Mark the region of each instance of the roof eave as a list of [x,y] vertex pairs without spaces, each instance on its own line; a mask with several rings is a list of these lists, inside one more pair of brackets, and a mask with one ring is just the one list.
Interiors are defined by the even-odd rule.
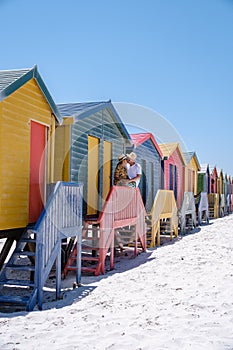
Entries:
[[10,95],[21,87],[33,78],[36,80],[45,98],[50,106],[51,109],[55,117],[59,123],[60,125],[62,122],[62,118],[57,108],[55,103],[52,98],[38,71],[37,66],[36,64],[32,69],[13,82],[2,91],[0,95],[0,101],[1,101]]
[[49,104],[52,111],[57,120],[60,125],[62,124],[62,118],[54,101],[45,84],[40,75],[38,71],[37,66],[34,66],[33,71],[33,76],[37,82],[48,103]]
[[75,120],[77,121],[85,118],[100,111],[104,109],[110,109],[113,114],[115,118],[117,123],[123,132],[125,138],[129,146],[130,144],[130,147],[133,143],[129,134],[126,128],[120,118],[117,112],[111,102],[111,100],[109,100],[98,105],[83,112],[82,112],[77,116],[75,116]]
[[[161,159],[163,159],[163,155],[161,150],[152,133],[145,133],[145,136],[140,142],[132,141],[134,143],[135,147],[138,147],[139,146],[148,140],[151,139],[151,140],[160,156]],[[133,135],[140,135],[144,133],[136,133],[134,134],[130,134]]]

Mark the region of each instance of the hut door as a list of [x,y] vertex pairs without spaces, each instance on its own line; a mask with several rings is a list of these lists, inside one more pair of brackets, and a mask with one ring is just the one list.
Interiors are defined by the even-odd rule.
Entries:
[[88,173],[87,194],[87,214],[89,215],[93,215],[97,214],[98,210],[98,198],[99,176],[99,139],[95,137],[91,136],[88,136]]
[[103,205],[105,201],[108,194],[110,190],[111,184],[111,168],[112,150],[112,145],[110,142],[106,141],[104,141],[104,145],[103,164],[103,193],[102,191]]
[[46,136],[47,131],[46,126],[40,124],[33,121],[31,121],[30,140],[30,173],[29,196],[29,223],[33,223],[36,222],[42,210],[45,197],[45,185],[46,181],[45,172],[46,169],[45,164],[45,158]]

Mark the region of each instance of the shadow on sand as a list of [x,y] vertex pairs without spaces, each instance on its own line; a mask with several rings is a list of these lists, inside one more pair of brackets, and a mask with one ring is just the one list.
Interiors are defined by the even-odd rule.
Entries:
[[[201,226],[204,226],[208,224],[204,224],[184,233],[179,233],[178,237],[174,238],[170,241],[171,238],[161,235],[161,245],[153,248],[148,248],[146,252],[142,252],[137,255],[134,254],[134,249],[128,246],[124,251],[116,250],[114,260],[114,270],[109,270],[109,255],[106,259],[106,271],[104,275],[95,276],[82,274],[81,285],[77,287],[75,280],[75,272],[69,272],[66,279],[62,280],[62,287],[61,298],[57,300],[55,291],[56,289],[56,280],[55,275],[50,275],[44,291],[44,297],[43,310],[58,309],[68,306],[80,301],[89,295],[94,290],[98,287],[98,283],[103,279],[109,278],[115,274],[123,273],[138,267],[144,264],[149,263],[156,258],[155,253],[157,249],[163,249],[164,246],[176,244],[181,240],[191,235],[199,233],[201,230]],[[24,310],[19,312],[16,312],[4,314],[4,317],[14,317],[28,314]],[[38,310],[36,306],[34,311]],[[213,224],[211,222],[207,225]]]

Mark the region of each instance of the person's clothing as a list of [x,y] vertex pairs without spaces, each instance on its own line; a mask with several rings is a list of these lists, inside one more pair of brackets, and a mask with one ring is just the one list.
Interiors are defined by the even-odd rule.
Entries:
[[116,167],[114,173],[114,185],[124,185],[124,180],[127,179],[128,179],[128,175],[126,167],[124,166],[119,162]]
[[[128,175],[129,179],[132,179],[136,177],[137,175],[141,175],[142,173],[141,165],[137,163],[135,163],[135,164],[131,166],[129,165],[127,168]],[[135,184],[137,188],[138,186],[140,181],[140,177],[139,179],[135,181]]]

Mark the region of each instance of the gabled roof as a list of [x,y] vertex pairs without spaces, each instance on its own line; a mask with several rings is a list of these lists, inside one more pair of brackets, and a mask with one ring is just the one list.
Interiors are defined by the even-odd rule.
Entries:
[[131,138],[125,126],[121,120],[116,110],[111,102],[111,100],[107,101],[93,102],[78,103],[74,103],[58,104],[57,107],[62,117],[74,117],[75,121],[76,122],[85,118],[93,114],[105,109],[109,109],[112,113],[114,117],[116,124],[118,124],[126,138],[127,139],[131,142]]
[[152,133],[137,133],[133,134],[130,134],[132,140],[136,148],[148,140],[150,139],[154,145],[159,154],[162,159],[163,157],[163,155],[159,146],[154,137]]
[[62,121],[61,115],[60,115],[56,105],[51,96],[48,90],[39,73],[36,65],[32,68],[24,69],[8,70],[0,71],[0,102],[9,96],[21,87],[30,80],[34,78],[36,81],[43,94],[55,116],[58,122],[61,123]]
[[217,171],[218,177],[223,176],[223,170],[219,168],[217,168]]
[[217,165],[213,166],[209,166],[210,173],[212,176],[215,172],[218,177],[218,172],[216,166]]
[[209,164],[201,164],[201,168],[199,172],[200,173],[206,174],[204,173],[209,172]]
[[178,149],[184,164],[185,165],[186,165],[186,161],[184,157],[183,153],[180,146],[178,142],[174,143],[169,143],[159,144],[159,146],[162,152],[163,156],[168,158],[174,153],[176,149]]
[[187,164],[189,164],[192,159],[194,158],[197,165],[198,170],[200,170],[201,169],[197,156],[195,152],[183,152],[183,154]]

